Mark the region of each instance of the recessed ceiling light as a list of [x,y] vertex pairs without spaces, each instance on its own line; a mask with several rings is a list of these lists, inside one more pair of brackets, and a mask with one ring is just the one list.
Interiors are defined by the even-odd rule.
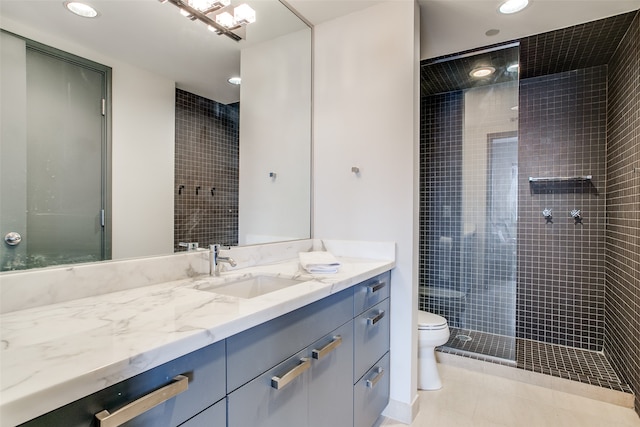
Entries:
[[513,63],[507,67],[507,71],[510,72],[518,72],[519,70],[519,63]]
[[499,8],[500,13],[507,14],[511,14],[516,13],[526,8],[529,3],[529,0],[508,0],[501,4]]
[[94,18],[98,16],[97,10],[91,6],[87,4],[75,1],[68,1],[63,4],[68,10],[77,15],[83,17],[90,18]]
[[499,34],[500,32],[500,30],[498,29],[490,29],[485,32],[486,37],[487,36],[494,36]]
[[495,72],[495,68],[490,66],[482,66],[484,67],[479,67],[474,69],[469,73],[471,77],[479,78],[486,77],[494,73]]
[[232,77],[228,79],[228,82],[233,85],[240,85],[241,83],[241,78],[239,77]]

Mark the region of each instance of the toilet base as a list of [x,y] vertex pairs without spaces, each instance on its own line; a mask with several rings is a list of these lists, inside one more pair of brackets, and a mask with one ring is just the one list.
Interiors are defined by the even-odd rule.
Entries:
[[437,368],[435,353],[435,347],[419,348],[418,363],[418,389],[423,390],[437,390],[442,388],[442,383]]

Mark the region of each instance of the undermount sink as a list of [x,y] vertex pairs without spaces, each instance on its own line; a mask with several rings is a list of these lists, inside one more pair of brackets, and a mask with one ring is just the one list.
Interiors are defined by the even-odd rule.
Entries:
[[261,275],[241,278],[237,280],[214,285],[210,284],[195,287],[199,290],[247,299],[253,298],[276,291],[307,281],[309,279],[299,279],[275,276]]

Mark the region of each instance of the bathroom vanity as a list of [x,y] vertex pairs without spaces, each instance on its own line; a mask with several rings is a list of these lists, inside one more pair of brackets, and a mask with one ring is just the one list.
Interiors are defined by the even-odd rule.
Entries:
[[[2,360],[2,425],[51,426],[219,426],[371,426],[385,408],[389,397],[389,308],[390,270],[394,265],[392,248],[390,259],[339,257],[342,267],[336,275],[309,276],[300,272],[296,258],[247,268],[246,263],[215,278],[201,276],[3,314],[3,341],[7,337]],[[243,280],[265,276],[298,280],[296,284],[255,296],[239,297],[217,292]],[[24,330],[20,338],[17,325],[35,317],[54,324],[40,329],[60,336],[49,338]],[[34,367],[33,347],[50,352],[50,356]],[[25,375],[10,373],[22,363]],[[76,349],[62,355],[65,343]],[[96,322],[82,325],[84,315]]]

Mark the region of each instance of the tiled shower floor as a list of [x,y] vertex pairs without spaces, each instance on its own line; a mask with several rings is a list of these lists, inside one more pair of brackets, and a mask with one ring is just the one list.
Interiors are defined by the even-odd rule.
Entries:
[[443,346],[438,348],[439,351],[510,366],[529,371],[535,372],[628,393],[632,392],[628,385],[622,383],[602,353],[523,339],[474,331],[452,327],[449,341]]

